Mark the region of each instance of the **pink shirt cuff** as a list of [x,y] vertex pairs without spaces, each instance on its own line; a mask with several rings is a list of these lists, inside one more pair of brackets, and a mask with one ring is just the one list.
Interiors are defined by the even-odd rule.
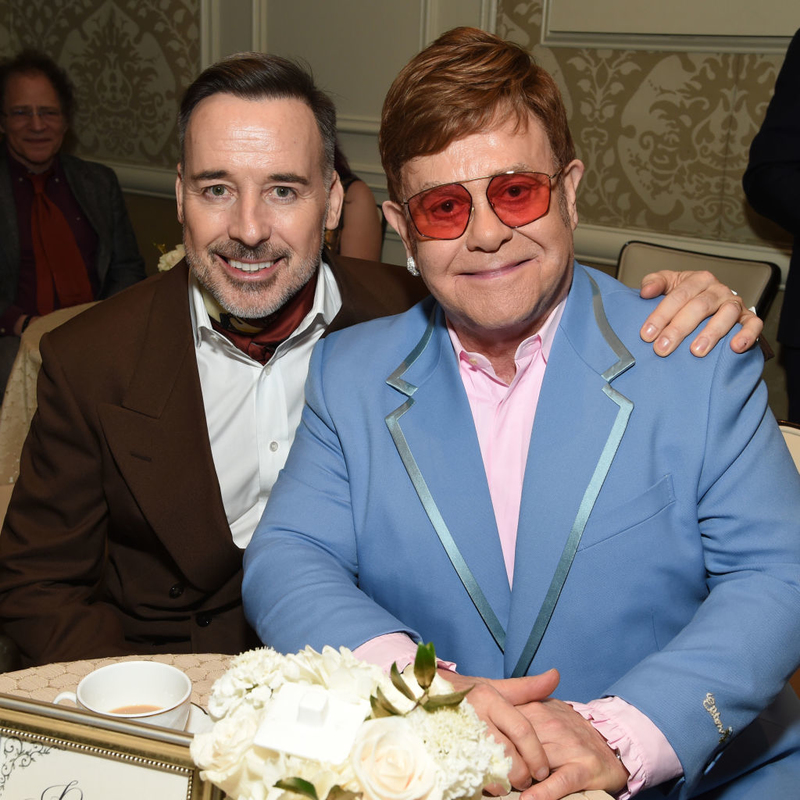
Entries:
[[619,800],[626,800],[646,788],[654,786],[682,775],[682,767],[676,754],[664,735],[645,714],[618,697],[606,697],[584,704],[570,701],[571,706],[594,726],[605,739],[610,747],[619,753],[622,762],[629,773],[627,788],[617,796]]
[[[417,651],[417,645],[406,633],[392,633],[376,637],[366,642],[354,650],[353,654],[360,659],[378,665],[386,672],[390,670],[392,663],[396,663],[399,671],[403,671],[405,667],[414,662]],[[437,659],[437,667],[455,671],[455,663]]]

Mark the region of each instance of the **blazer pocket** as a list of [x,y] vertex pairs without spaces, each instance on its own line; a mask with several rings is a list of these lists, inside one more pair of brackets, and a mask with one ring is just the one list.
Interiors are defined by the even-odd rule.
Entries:
[[667,474],[656,483],[641,494],[611,509],[595,508],[590,516],[579,548],[579,552],[610,539],[650,520],[676,501],[671,474]]

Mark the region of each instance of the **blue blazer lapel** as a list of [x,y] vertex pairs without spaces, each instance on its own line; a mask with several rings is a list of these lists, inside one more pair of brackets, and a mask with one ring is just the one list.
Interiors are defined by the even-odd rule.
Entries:
[[386,423],[413,486],[433,526],[431,534],[438,536],[471,599],[501,650],[505,647],[505,624],[508,616],[510,593],[492,505],[472,415],[440,307],[433,305],[426,329],[414,348],[386,381],[403,396],[403,401],[386,419]]
[[516,549],[513,591],[505,657],[507,674],[518,676],[527,672],[544,635],[578,547],[586,522],[623,436],[634,404],[612,388],[611,381],[634,364],[633,358],[608,325],[597,284],[577,265],[573,285],[551,353],[537,408],[524,481]]

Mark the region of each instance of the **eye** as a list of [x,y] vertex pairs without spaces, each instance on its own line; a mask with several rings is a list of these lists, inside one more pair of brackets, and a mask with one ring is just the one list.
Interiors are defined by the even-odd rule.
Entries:
[[279,200],[293,200],[297,195],[295,189],[287,186],[275,186],[272,191],[275,198]]
[[206,187],[204,191],[207,195],[214,197],[222,197],[226,196],[228,189],[223,185],[211,185],[213,186]]
[[460,214],[471,206],[471,198],[467,195],[465,198],[460,192],[451,190],[436,190],[423,196],[421,206],[423,211],[428,217],[437,218],[442,218]]

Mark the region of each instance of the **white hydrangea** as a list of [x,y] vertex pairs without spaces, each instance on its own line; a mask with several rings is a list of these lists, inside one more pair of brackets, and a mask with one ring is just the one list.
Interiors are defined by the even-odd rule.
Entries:
[[458,706],[428,712],[420,708],[414,710],[406,718],[422,741],[440,769],[437,777],[443,800],[481,798],[483,787],[496,783],[510,790],[510,785],[507,778],[511,763],[502,746],[489,737],[487,727],[468,702],[462,702]]
[[264,707],[274,691],[286,682],[285,669],[285,657],[270,648],[263,648],[245,652],[234,658],[228,670],[213,686],[208,708],[212,718],[218,720],[230,715],[243,703],[259,709]]
[[[427,713],[401,694],[378,667],[358,660],[348,649],[325,647],[321,654],[308,647],[298,653],[284,656],[269,648],[248,651],[233,659],[229,669],[213,686],[208,708],[215,723],[211,731],[196,735],[190,749],[202,777],[224,790],[232,800],[300,800],[299,794],[274,787],[279,780],[299,777],[313,784],[320,800],[324,800],[334,784],[363,796],[367,800],[407,800],[384,775],[382,762],[384,749],[414,755],[413,741],[422,741],[424,760],[418,752],[408,763],[416,762],[424,779],[424,764],[427,757],[435,766],[435,783],[423,779],[418,786],[427,800],[478,800],[484,786],[494,783],[510,788],[506,777],[510,766],[502,748],[487,735],[487,728],[468,702]],[[254,745],[254,738],[276,690],[288,682],[321,686],[351,701],[368,700],[378,687],[405,718],[394,717],[365,723],[359,735],[358,773],[354,769],[352,757],[337,765],[289,755]],[[379,732],[381,751],[364,751],[364,737],[368,726]],[[413,675],[413,666],[404,671],[404,680],[417,698],[423,693]],[[446,694],[454,691],[449,683],[437,675],[430,694]],[[410,733],[400,734],[406,725]]]
[[179,244],[172,250],[168,252],[164,252],[160,257],[157,266],[158,272],[164,272],[168,271],[178,263],[182,259],[185,257],[185,248],[183,244]]

